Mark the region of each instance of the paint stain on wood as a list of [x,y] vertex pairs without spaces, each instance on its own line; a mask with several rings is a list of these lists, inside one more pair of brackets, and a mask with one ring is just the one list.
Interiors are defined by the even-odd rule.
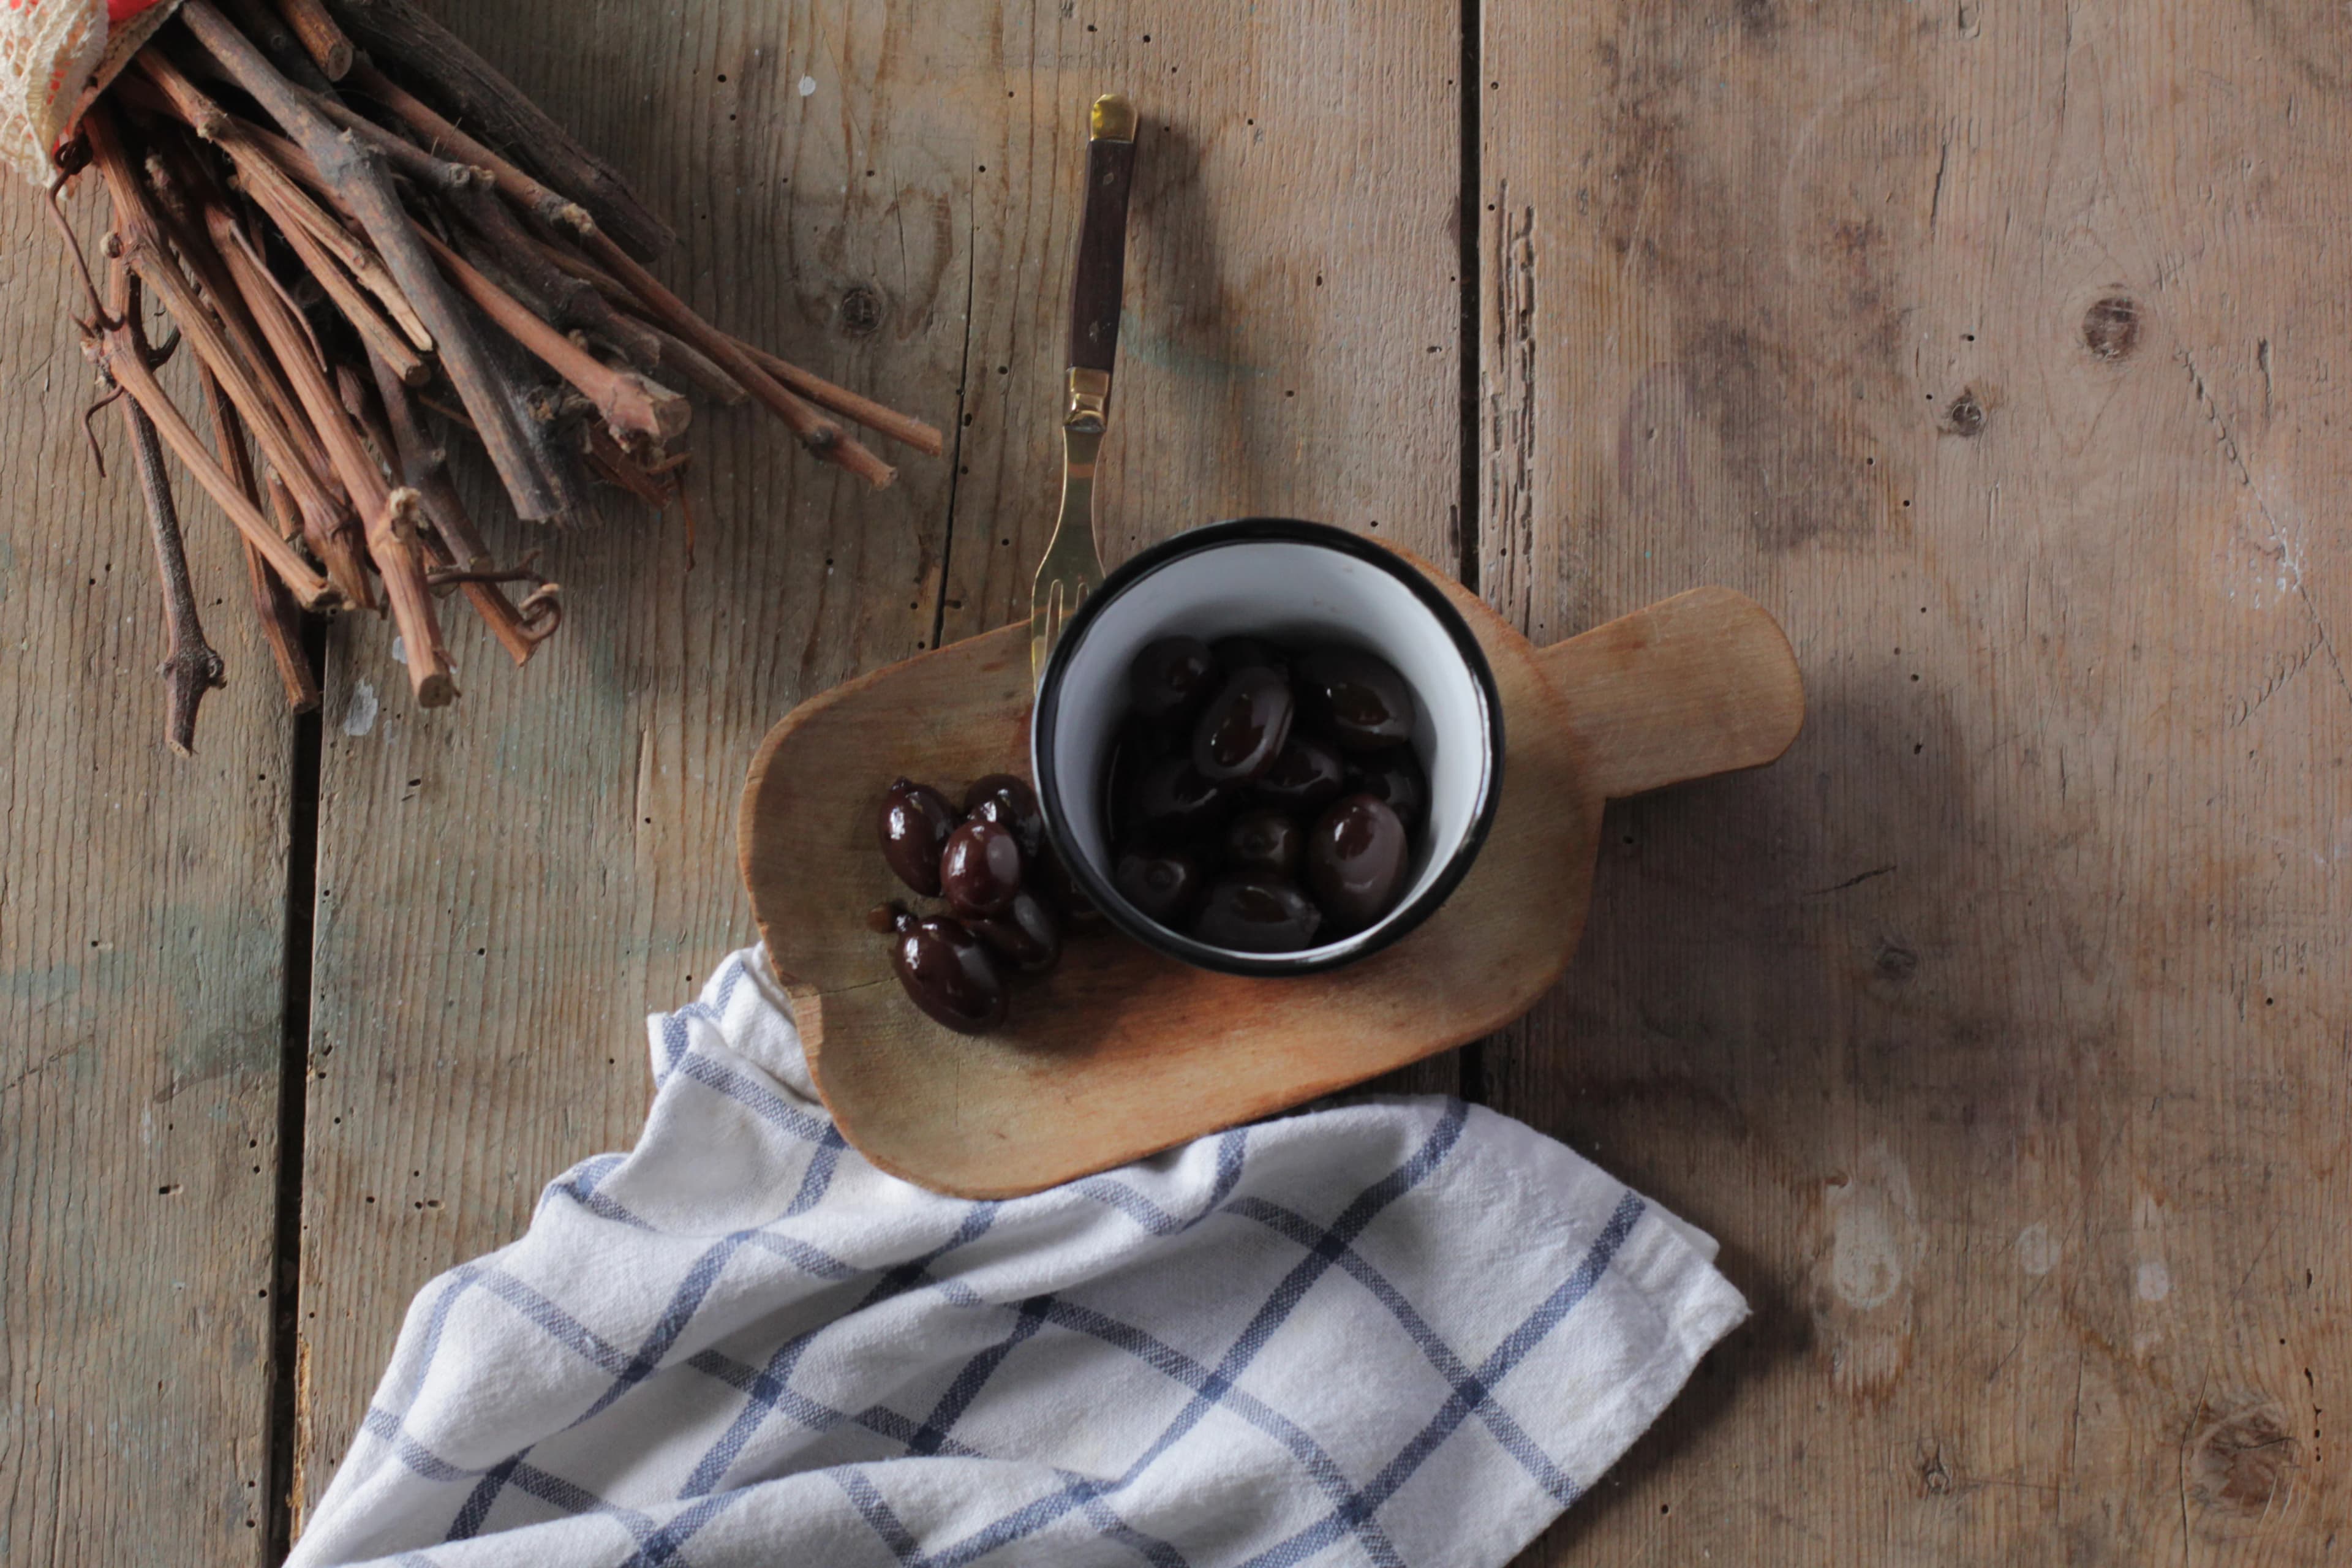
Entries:
[[1870,1146],[1857,1158],[1850,1171],[1823,1184],[1817,1219],[1819,1235],[1813,1275],[1816,1340],[1838,1391],[1853,1399],[1876,1401],[1893,1388],[1911,1359],[1914,1277],[1925,1250],[1912,1184],[1905,1163],[1882,1143]]

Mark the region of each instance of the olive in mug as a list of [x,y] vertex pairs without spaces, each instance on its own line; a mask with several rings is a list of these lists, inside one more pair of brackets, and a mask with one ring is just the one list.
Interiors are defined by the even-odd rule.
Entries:
[[1214,946],[1257,953],[1295,952],[1376,923],[1402,899],[1427,803],[1427,779],[1409,744],[1420,713],[1412,689],[1387,661],[1352,647],[1286,647],[1259,637],[1230,637],[1210,645],[1178,635],[1147,644],[1129,668],[1130,705],[1105,782],[1114,858],[1113,882],[1128,903],[1147,919]]

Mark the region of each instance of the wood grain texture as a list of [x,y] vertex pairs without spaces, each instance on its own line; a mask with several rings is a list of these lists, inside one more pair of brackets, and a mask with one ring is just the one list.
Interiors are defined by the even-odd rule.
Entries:
[[2337,7],[2293,0],[2192,4],[1542,5],[1488,2],[1483,16],[1484,592],[1539,639],[1705,580],[1750,591],[1788,626],[1815,700],[1808,731],[1780,767],[1612,809],[1587,943],[1556,999],[1487,1052],[1494,1101],[1571,1142],[1725,1241],[1725,1267],[1758,1310],[1649,1437],[1526,1561],[1535,1563],[2320,1563],[2337,1550],[2348,1510],[2332,1413],[2347,1383],[2345,917],[2352,702],[2336,635],[2349,613],[2338,409],[2352,43]]
[[[974,1197],[1016,1196],[1138,1158],[1402,1068],[1510,1022],[1559,977],[1580,931],[1603,802],[1589,745],[1616,741],[1646,752],[1639,724],[1579,731],[1533,647],[1482,604],[1443,578],[1485,647],[1501,700],[1507,751],[1497,813],[1475,867],[1437,913],[1391,948],[1333,973],[1275,980],[1212,973],[1154,953],[1104,925],[1075,929],[1056,969],[1018,987],[1006,1023],[978,1038],[949,1031],[915,1008],[894,976],[887,943],[849,916],[904,893],[875,848],[872,826],[886,781],[912,775],[955,789],[1025,748],[1032,693],[1026,627],[1013,626],[886,669],[811,701],[782,722],[761,747],[742,800],[743,874],[774,965],[792,992],[816,1083],[845,1135],[880,1167],[938,1189]],[[1667,679],[1644,682],[1640,654],[1610,669],[1611,654],[1589,654],[1568,669],[1601,668],[1650,692],[1643,711],[1672,720],[1697,701],[1682,686],[1727,675],[1657,656],[1648,665]]]
[[[94,389],[66,313],[76,290],[37,198],[20,188],[0,201],[0,251],[11,258],[0,305],[0,1561],[30,1568],[94,1562],[260,1564],[265,1556],[267,1431],[290,730],[270,657],[247,608],[244,562],[233,528],[184,478],[177,487],[198,604],[230,683],[204,704],[193,760],[165,752],[162,607],[146,520],[120,421],[95,419],[111,478],[98,479],[79,424]],[[94,190],[68,205],[86,220],[105,205]],[[191,380],[166,376],[184,407],[199,408]]]
[[[1087,8],[730,0],[682,9],[538,0],[493,9],[432,6],[503,72],[622,170],[682,237],[662,272],[713,320],[951,431],[950,463],[902,458],[899,484],[877,498],[799,458],[756,410],[711,411],[697,421],[699,555],[688,574],[680,530],[627,521],[551,542],[546,568],[571,591],[572,621],[525,672],[506,670],[478,629],[450,617],[464,700],[448,713],[413,713],[376,628],[337,641],[327,700],[314,1026],[304,1194],[301,1492],[315,1499],[361,1415],[407,1299],[431,1274],[520,1232],[541,1184],[581,1156],[628,1142],[646,1099],[640,1015],[688,997],[710,963],[752,933],[730,854],[735,794],[760,733],[802,698],[928,646],[1013,620],[1054,516],[1055,429],[1087,103],[1110,87],[1134,93],[1144,114],[1120,386],[1106,467],[1107,556],[1220,512],[1281,509],[1370,530],[1444,558],[1457,469],[1454,8],[1425,5],[1288,6],[1247,32],[1117,4]],[[1381,386],[1377,419],[1339,390]],[[1450,1063],[1414,1081],[1449,1087]]]

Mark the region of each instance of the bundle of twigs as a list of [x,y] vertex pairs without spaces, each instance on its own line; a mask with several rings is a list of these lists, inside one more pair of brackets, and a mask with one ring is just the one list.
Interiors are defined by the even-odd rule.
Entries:
[[[86,294],[85,350],[128,426],[164,585],[169,743],[188,752],[202,696],[222,683],[222,660],[204,637],[162,449],[169,447],[240,533],[251,593],[289,701],[299,710],[317,704],[317,682],[301,643],[301,612],[388,607],[418,703],[440,707],[457,696],[437,605],[461,592],[519,666],[561,622],[560,593],[521,561],[501,567],[467,512],[447,471],[441,433],[460,426],[478,438],[519,518],[544,523],[585,516],[592,476],[660,507],[683,500],[687,390],[772,409],[814,455],[882,486],[894,471],[845,427],[845,420],[936,456],[940,433],[741,342],[700,318],[644,268],[672,237],[610,170],[409,0],[185,0],[177,20],[154,37],[85,118],[49,200],[80,170],[95,169],[112,203],[102,289],[58,212]],[[195,359],[210,442],[175,407],[155,370],[182,346]],[[150,299],[177,329],[159,352],[143,327]]]

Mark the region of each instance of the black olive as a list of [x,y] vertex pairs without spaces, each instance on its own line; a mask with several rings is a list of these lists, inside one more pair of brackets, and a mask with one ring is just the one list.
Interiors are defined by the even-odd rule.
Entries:
[[1039,973],[1053,968],[1062,952],[1061,919],[1045,900],[1026,888],[1015,895],[1002,913],[969,922],[971,933],[1024,973]]
[[1229,801],[1225,791],[1206,780],[1187,756],[1174,755],[1147,765],[1137,775],[1122,826],[1123,834],[1139,839],[1164,842],[1191,836],[1212,826],[1221,819]]
[[1327,916],[1343,931],[1360,930],[1375,922],[1392,909],[1404,883],[1410,854],[1410,840],[1399,816],[1383,801],[1367,793],[1347,796],[1327,811],[1307,835],[1306,853],[1307,879]]
[[1192,734],[1192,761],[1202,776],[1213,784],[1228,784],[1255,779],[1268,769],[1288,738],[1295,711],[1290,685],[1279,671],[1262,666],[1243,668],[1230,678],[1199,719]]
[[1298,701],[1307,721],[1345,750],[1358,752],[1405,743],[1412,736],[1416,709],[1412,689],[1392,667],[1372,655],[1351,649],[1325,648],[1307,654],[1298,661],[1296,670]]
[[1202,879],[1197,861],[1185,854],[1131,851],[1120,855],[1114,869],[1114,883],[1120,893],[1138,911],[1160,924],[1173,927],[1181,924],[1200,895]]
[[970,917],[993,915],[1006,909],[1023,885],[1023,855],[1012,830],[991,821],[976,819],[964,822],[950,837],[940,861],[939,874],[941,892],[956,914]]
[[1262,637],[1237,636],[1221,639],[1212,645],[1212,653],[1220,668],[1229,676],[1249,668],[1263,668],[1286,673],[1287,661],[1278,650]]
[[1356,760],[1347,770],[1348,793],[1368,793],[1386,802],[1409,829],[1418,825],[1428,805],[1428,781],[1418,756],[1409,746]]
[[946,797],[934,789],[902,777],[893,784],[884,800],[877,820],[877,832],[885,861],[903,883],[918,894],[936,898],[941,891],[940,878],[940,858],[948,840],[961,819]]
[[909,998],[927,1015],[950,1029],[971,1034],[982,1033],[1004,1020],[1007,990],[991,952],[962,924],[944,917],[920,918],[901,914],[892,949],[892,963]]
[[1231,869],[1257,871],[1285,878],[1296,877],[1302,853],[1302,835],[1295,820],[1276,809],[1260,808],[1238,816],[1226,830],[1223,845],[1225,865]]
[[1215,688],[1216,661],[1208,646],[1192,637],[1171,636],[1149,643],[1137,656],[1129,669],[1130,710],[1149,721],[1171,721],[1185,715]]
[[1046,831],[1037,797],[1027,782],[1011,773],[996,773],[979,779],[969,787],[964,797],[965,816],[992,822],[1012,830],[1024,856],[1035,858],[1043,847]]
[[866,929],[878,934],[888,934],[897,930],[899,918],[907,913],[903,906],[894,901],[887,901],[872,907],[866,919]]
[[1251,786],[1257,797],[1282,807],[1302,813],[1318,808],[1340,794],[1345,768],[1339,753],[1330,744],[1295,730],[1268,769]]
[[1213,946],[1245,952],[1286,952],[1311,947],[1323,923],[1323,913],[1292,882],[1262,874],[1228,874],[1211,886],[1192,927],[1193,936]]

